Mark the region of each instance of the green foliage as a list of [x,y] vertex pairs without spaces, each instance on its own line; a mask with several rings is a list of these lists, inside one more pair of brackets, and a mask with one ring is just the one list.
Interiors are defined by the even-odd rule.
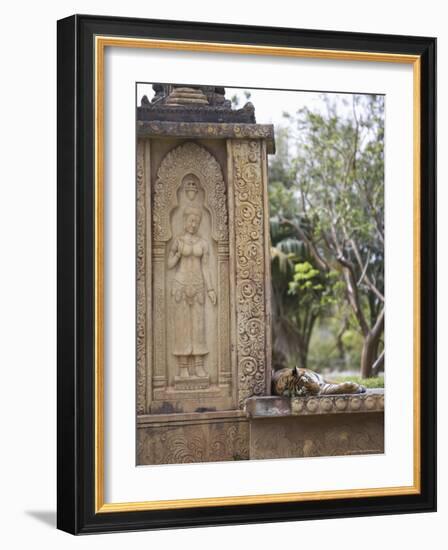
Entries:
[[[285,114],[285,126],[276,127],[276,155],[270,159],[269,197],[271,213],[272,271],[274,314],[274,348],[285,355],[285,364],[295,359],[305,367],[308,360],[313,368],[328,368],[329,362],[338,367],[358,368],[365,334],[375,323],[383,307],[384,281],[384,226],[384,97],[354,95],[340,103],[332,100],[330,95],[324,95],[325,108],[318,111],[302,108],[295,115]],[[352,283],[347,278],[347,265],[351,265]],[[353,295],[359,300],[354,308]]]
[[360,335],[358,331],[351,329],[349,329],[345,331],[341,337],[342,342],[346,349],[350,350],[356,348],[360,346],[362,340]]
[[369,389],[374,388],[384,388],[384,376],[377,377],[373,377],[366,379],[359,376],[354,376],[348,375],[350,376],[338,376],[333,380],[336,382],[340,382],[351,381],[362,385]]
[[336,303],[334,296],[334,290],[333,286],[337,277],[336,272],[332,271],[328,273],[322,272],[314,268],[312,264],[308,261],[299,262],[294,265],[294,272],[292,281],[289,282],[289,292],[291,295],[300,296],[301,301],[308,299],[319,304],[320,307],[329,306]]

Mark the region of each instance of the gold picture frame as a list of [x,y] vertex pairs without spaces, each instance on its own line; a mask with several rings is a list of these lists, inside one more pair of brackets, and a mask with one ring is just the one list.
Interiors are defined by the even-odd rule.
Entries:
[[[388,37],[387,45],[379,49],[376,34],[364,39],[365,47],[358,50],[348,36],[327,32],[318,33],[313,46],[300,46],[303,36],[297,31],[294,44],[285,46],[281,40],[281,32],[270,28],[272,45],[257,43],[257,28],[249,28],[238,44],[225,40],[230,27],[223,26],[215,41],[211,42],[191,23],[185,23],[184,32],[179,32],[179,38],[159,38],[170,29],[170,21],[160,28],[153,22],[140,21],[140,33],[131,32],[127,20],[75,16],[59,22],[59,67],[62,90],[74,73],[81,82],[88,72],[92,89],[89,135],[85,137],[82,147],[90,146],[94,151],[92,181],[94,192],[90,194],[92,219],[89,229],[94,238],[90,255],[92,266],[92,332],[93,355],[88,367],[91,374],[91,416],[82,420],[90,425],[91,448],[84,450],[91,457],[82,459],[85,468],[84,497],[78,497],[84,510],[83,519],[75,521],[70,515],[66,495],[59,495],[59,527],[70,532],[91,532],[133,528],[136,520],[140,529],[161,526],[160,512],[167,511],[171,515],[164,521],[173,526],[182,524],[176,511],[187,512],[191,526],[200,522],[190,514],[199,509],[212,511],[208,523],[216,523],[216,514],[223,513],[221,523],[253,521],[254,513],[250,507],[263,505],[274,520],[286,512],[291,517],[301,517],[304,504],[327,502],[320,517],[331,516],[334,505],[348,501],[357,508],[356,514],[376,513],[386,501],[392,503],[397,496],[396,510],[401,512],[403,499],[411,505],[431,510],[434,500],[434,493],[428,494],[428,477],[435,476],[427,448],[422,454],[422,421],[424,421],[425,441],[428,445],[428,398],[422,394],[422,337],[427,351],[429,334],[421,334],[427,320],[422,317],[422,240],[427,244],[430,237],[427,227],[431,213],[422,203],[422,191],[431,193],[435,182],[428,181],[427,164],[433,162],[434,148],[425,149],[426,158],[422,160],[422,137],[428,137],[428,120],[432,115],[422,97],[432,97],[434,82],[433,68],[428,60],[435,47],[433,39],[408,44],[402,37]],[[413,377],[414,386],[413,447],[414,479],[411,486],[291,493],[115,503],[105,502],[104,479],[104,214],[104,120],[105,52],[108,47],[149,49],[297,57],[315,59],[395,63],[413,65],[413,118],[414,278],[414,352]],[[68,464],[79,463],[79,457],[66,458],[61,449],[59,486],[80,483],[70,477]],[[85,67],[67,67],[68,59],[74,60],[75,48],[81,48]],[[87,366],[74,362],[73,379]],[[222,510],[242,510],[240,517],[233,519]],[[199,39],[185,39],[188,29],[194,29]],[[58,206],[64,214],[69,206],[68,198]],[[285,506],[302,503],[295,512]],[[61,237],[64,241],[68,238],[61,227]],[[79,43],[74,44],[74,36],[81,36]],[[90,51],[93,59],[87,61],[86,53]],[[431,449],[434,436],[433,430],[429,442]],[[59,117],[68,118],[68,113],[62,112]],[[86,482],[92,491],[87,496]],[[59,359],[59,369],[66,368]],[[61,172],[68,167],[62,162]],[[80,436],[73,433],[73,440]],[[113,31],[118,26],[121,32]]]

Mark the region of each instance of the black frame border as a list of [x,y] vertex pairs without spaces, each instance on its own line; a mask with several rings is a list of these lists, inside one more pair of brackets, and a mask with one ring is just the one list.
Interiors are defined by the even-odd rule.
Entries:
[[[57,145],[58,213],[57,275],[58,279],[57,424],[57,528],[73,534],[255,523],[436,511],[436,42],[434,38],[205,23],[80,15],[75,15],[58,21],[57,69],[58,73],[57,95],[58,135]],[[421,58],[421,210],[421,419],[421,493],[415,495],[351,498],[318,501],[237,505],[165,510],[95,513],[94,404],[94,228],[94,159],[94,35],[197,41],[415,55]]]

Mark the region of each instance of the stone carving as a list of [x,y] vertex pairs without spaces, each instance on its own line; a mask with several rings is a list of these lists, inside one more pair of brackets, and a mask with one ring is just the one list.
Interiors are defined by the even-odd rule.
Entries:
[[205,202],[211,212],[212,226],[212,238],[217,241],[227,240],[228,236],[227,217],[227,207],[224,181],[221,168],[215,157],[204,148],[192,142],[188,142],[168,153],[163,160],[158,171],[155,185],[153,211],[153,240],[167,242],[173,237],[169,218],[172,211],[178,204],[177,192],[184,180],[184,175],[193,175],[202,183],[205,193]]
[[266,154],[274,151],[273,125],[255,125],[254,107],[249,102],[243,109],[234,110],[221,87],[157,84],[153,101],[143,98],[141,107],[137,109],[137,368],[138,464],[154,464],[249,459],[248,418],[243,410],[246,397],[266,394],[270,375],[269,272],[266,184],[267,180]]
[[261,142],[253,140],[234,140],[233,145],[233,175],[235,206],[236,299],[238,386],[238,397],[239,407],[243,408],[246,399],[254,395],[264,395],[266,391],[266,325],[264,244],[263,209],[263,184],[261,168]]
[[249,440],[248,425],[246,421],[232,422],[214,422],[199,424],[186,423],[182,425],[144,428],[139,429],[138,452],[137,460],[139,464],[169,464],[245,460],[249,459]]
[[271,372],[270,327],[269,233],[267,196],[267,154],[274,152],[273,125],[256,125],[252,104],[235,112],[219,87],[155,84],[156,95],[152,102],[145,98],[137,112],[137,164],[136,315],[137,395],[137,464],[170,464],[213,461],[380,453],[384,451],[384,396],[382,392],[355,393],[364,388],[353,385],[331,385],[312,372],[288,371],[285,378],[293,384],[275,381],[274,390],[282,396],[268,396]]
[[331,416],[311,416],[305,417],[298,422],[297,418],[288,417],[256,420],[250,423],[250,459],[286,458],[370,454],[379,454],[384,453],[384,417],[382,413],[365,413],[353,415],[348,414]]
[[137,197],[136,200],[137,206],[136,210],[137,226],[136,267],[136,295],[137,307],[136,330],[136,351],[137,373],[137,413],[142,414],[146,412],[146,295],[145,272],[145,192],[144,169],[144,142],[140,139],[137,146],[137,167],[136,174],[137,178],[136,193]]
[[188,87],[174,87],[165,100],[165,105],[176,106],[194,105],[198,104],[203,105],[209,105],[207,98],[201,89]]
[[169,121],[187,121],[193,123],[199,121],[213,122],[221,124],[225,122],[255,123],[255,116],[254,107],[251,102],[246,103],[242,109],[233,109],[231,101],[225,98],[225,89],[221,87],[209,86],[202,86],[183,84],[164,84],[158,83],[152,86],[156,93],[151,102],[146,96],[142,96],[141,106],[137,108],[138,118],[142,120]]
[[274,138],[272,125],[252,124],[222,123],[218,125],[213,123],[201,122],[182,122],[160,121],[138,121],[137,126],[140,137],[159,137],[176,135],[183,138],[205,138],[224,139],[229,138],[254,139],[261,138],[266,139],[269,147],[268,152],[274,152]]
[[171,406],[180,411],[195,410],[194,403],[184,404],[180,400],[210,398],[204,405],[217,406],[216,399],[225,396],[230,399],[228,352],[230,345],[228,326],[230,322],[229,285],[228,223],[226,187],[220,164],[206,148],[195,143],[187,142],[165,154],[160,162],[152,197],[152,313],[157,322],[153,324],[154,360],[152,401],[151,410],[157,413]]
[[174,103],[169,100],[175,97],[185,97],[188,101],[177,101],[178,104],[184,108],[187,104],[195,103],[195,99],[199,99],[199,102],[215,108],[224,108],[227,110],[232,110],[232,105],[231,101],[226,99],[225,94],[225,87],[217,86],[174,84],[153,83],[153,89],[155,93],[151,103],[145,94],[141,101],[142,107],[146,108],[155,107],[156,109],[163,105]]
[[369,390],[362,394],[354,394],[319,396],[297,397],[290,398],[282,396],[278,396],[254,397],[247,400],[245,409],[249,417],[257,418],[291,416],[325,415],[334,414],[375,412],[384,412],[384,391],[381,389]]
[[[211,281],[211,276],[209,268],[209,245],[206,240],[197,235],[202,216],[202,210],[194,207],[186,207],[183,212],[184,228],[184,233],[173,240],[168,259],[168,269],[176,269],[171,291],[174,301],[173,316],[174,338],[174,348],[172,353],[177,357],[180,378],[185,378],[189,376],[206,377],[207,373],[204,369],[204,356],[208,354],[205,325],[205,297],[207,293],[212,304],[216,305],[216,294]],[[188,175],[188,180],[184,182],[186,194],[189,200],[193,200],[198,192],[197,183],[194,177]]]

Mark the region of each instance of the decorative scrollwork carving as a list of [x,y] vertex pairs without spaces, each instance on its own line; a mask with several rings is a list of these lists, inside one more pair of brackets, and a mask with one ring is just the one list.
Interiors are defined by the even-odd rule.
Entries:
[[171,150],[163,159],[158,170],[154,189],[153,240],[167,242],[172,236],[169,215],[177,204],[177,192],[186,174],[193,174],[200,180],[205,192],[205,206],[211,211],[212,227],[212,237],[216,242],[225,241],[228,237],[227,212],[227,205],[224,180],[221,168],[216,158],[203,147],[193,142],[188,142]]
[[146,309],[145,254],[146,233],[145,214],[144,148],[144,144],[143,140],[139,140],[137,145],[136,198],[136,221],[137,225],[136,262],[136,293],[137,307],[136,330],[136,351],[137,373],[137,414],[144,414],[146,406]]
[[245,400],[250,396],[265,394],[266,366],[265,293],[264,282],[263,205],[263,182],[261,168],[261,142],[254,140],[234,140],[233,145],[233,165],[235,200],[236,291],[237,313],[237,333],[238,397],[239,407],[243,409]]
[[198,429],[197,425],[186,425],[177,427],[151,428],[142,429],[139,433],[138,460],[139,464],[170,464],[243,460],[249,459],[249,438],[247,422],[206,423]]

